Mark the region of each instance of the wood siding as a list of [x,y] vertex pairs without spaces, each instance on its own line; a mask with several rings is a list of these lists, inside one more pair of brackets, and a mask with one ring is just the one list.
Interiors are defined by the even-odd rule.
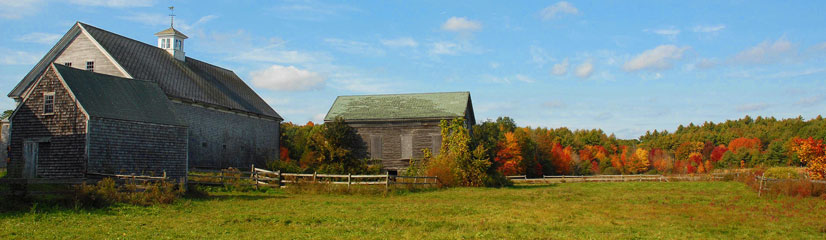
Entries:
[[84,34],[79,34],[56,59],[54,62],[62,65],[68,62],[72,62],[72,67],[84,70],[86,69],[86,62],[90,61],[94,61],[94,72],[123,77],[128,77],[118,70],[114,63],[108,59],[102,51]]
[[177,178],[185,178],[187,171],[187,128],[182,126],[174,126],[92,117],[89,122],[89,147],[88,172],[115,173],[147,175],[160,175],[165,171],[168,177]]
[[[42,141],[48,138],[48,145],[40,149],[38,159],[36,173],[38,177],[82,177],[85,169],[86,118],[57,77],[56,73],[51,69],[46,71],[41,80],[34,86],[30,95],[21,105],[11,120],[11,142],[10,161],[8,175],[13,178],[22,177],[23,165],[23,145],[26,140],[35,139]],[[55,92],[54,114],[43,114],[43,96],[45,92]]]
[[[352,126],[362,138],[372,153],[378,152],[382,156],[370,156],[374,159],[381,159],[384,168],[391,170],[403,169],[408,167],[410,158],[406,156],[405,150],[411,150],[409,152],[413,159],[419,159],[423,157],[422,149],[427,148],[433,150],[435,144],[441,142],[440,129],[438,125],[440,121],[411,121],[407,122],[382,122],[360,123],[347,123]],[[409,139],[410,145],[404,147],[402,142],[408,142],[405,138]],[[382,146],[374,146],[378,142]]]

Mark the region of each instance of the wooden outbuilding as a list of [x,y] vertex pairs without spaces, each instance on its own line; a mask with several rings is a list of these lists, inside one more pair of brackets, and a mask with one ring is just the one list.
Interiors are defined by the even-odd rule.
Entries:
[[124,78],[81,70],[53,63],[32,85],[31,90],[26,93],[12,116],[10,163],[8,169],[8,176],[12,178],[84,178],[93,173],[118,173],[148,175],[163,175],[178,179],[185,179],[187,172],[187,126],[175,116],[171,102],[157,84],[150,81]]
[[338,96],[325,118],[325,122],[330,122],[340,117],[350,126],[356,129],[368,147],[371,159],[380,160],[384,169],[392,174],[405,169],[409,166],[410,159],[422,158],[423,154],[422,149],[429,148],[434,155],[438,155],[441,143],[441,134],[439,123],[443,120],[449,120],[464,117],[468,130],[476,123],[470,93],[466,92],[445,92],[437,93],[396,94],[376,95]]

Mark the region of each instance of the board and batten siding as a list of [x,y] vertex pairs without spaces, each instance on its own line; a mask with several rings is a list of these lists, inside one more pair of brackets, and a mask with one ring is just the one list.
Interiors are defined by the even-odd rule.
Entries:
[[[60,178],[78,178],[83,177],[85,171],[86,117],[64,87],[53,70],[48,70],[32,89],[29,96],[21,104],[11,120],[10,163],[8,169],[8,176],[12,178],[22,178],[24,165],[23,152],[25,142],[37,141],[38,149],[38,160],[36,166],[36,173],[37,177]],[[54,114],[43,114],[43,101],[45,92],[54,92]]]

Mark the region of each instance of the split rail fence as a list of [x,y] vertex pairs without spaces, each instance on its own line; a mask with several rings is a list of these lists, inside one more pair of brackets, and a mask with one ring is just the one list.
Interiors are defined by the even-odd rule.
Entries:
[[326,174],[322,174],[314,173],[310,174],[294,173],[283,173],[279,171],[270,171],[265,169],[255,168],[253,164],[250,170],[246,171],[234,170],[209,170],[195,169],[190,171],[188,180],[189,184],[226,186],[227,185],[254,186],[255,188],[266,187],[286,187],[287,185],[304,184],[323,184],[346,185],[349,187],[353,185],[383,185],[387,190],[392,185],[410,185],[414,186],[423,185],[429,185],[434,186],[439,183],[437,177],[425,176],[399,176],[387,174],[381,175]]
[[659,182],[682,181],[711,181],[724,179],[725,174],[705,174],[701,175],[671,175],[667,176],[663,175],[591,175],[579,176],[557,175],[552,176],[544,175],[540,178],[529,178],[525,175],[507,176],[507,178],[516,183],[534,183],[538,184],[547,183],[587,182],[616,182],[655,181]]
[[819,184],[826,185],[826,181],[822,180],[812,180],[807,178],[803,179],[785,179],[769,178],[762,175],[760,176],[755,176],[755,180],[759,182],[758,191],[758,196],[762,196],[762,192],[766,192],[771,191],[773,186],[770,185],[775,185],[779,183],[788,182],[801,181],[801,180],[810,182],[814,185],[815,184]]

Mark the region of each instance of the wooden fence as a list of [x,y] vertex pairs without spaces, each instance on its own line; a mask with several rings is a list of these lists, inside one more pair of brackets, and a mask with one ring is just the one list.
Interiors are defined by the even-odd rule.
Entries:
[[349,187],[353,185],[384,185],[387,190],[392,185],[437,185],[439,180],[435,177],[425,176],[397,176],[388,174],[380,175],[326,174],[311,173],[313,174],[289,173],[283,173],[279,171],[270,171],[265,169],[255,168],[253,164],[250,170],[246,171],[236,170],[201,170],[195,169],[190,171],[188,182],[192,184],[209,185],[236,185],[262,187],[284,187],[290,184],[299,184],[312,183],[325,184],[346,185]]
[[758,191],[758,196],[762,196],[762,192],[771,190],[773,184],[784,182],[801,181],[801,180],[808,181],[814,184],[822,184],[826,185],[826,181],[822,180],[812,180],[808,178],[800,179],[784,179],[768,178],[764,176],[766,174],[761,174],[761,176],[755,176],[755,180],[759,182]]
[[550,176],[544,175],[540,178],[528,178],[524,175],[511,176],[507,176],[507,178],[516,183],[535,183],[539,184],[544,183],[555,183],[578,182],[611,182],[656,181],[660,182],[681,181],[710,181],[723,179],[726,174],[698,174],[694,175],[620,175],[589,175],[579,176],[557,175]]

